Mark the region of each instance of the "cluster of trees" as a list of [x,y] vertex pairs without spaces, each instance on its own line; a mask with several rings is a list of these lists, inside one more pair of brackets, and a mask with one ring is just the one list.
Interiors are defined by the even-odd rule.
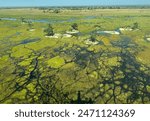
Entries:
[[61,10],[59,9],[45,9],[44,8],[43,13],[56,13],[57,14],[61,12]]
[[22,23],[27,23],[28,27],[27,31],[28,30],[34,29],[34,27],[32,26],[34,26],[32,22],[33,21],[27,20],[23,17],[20,18]]
[[[48,24],[48,26],[44,31],[45,34],[46,32],[46,36],[52,36],[56,33],[54,33],[54,29],[51,24]],[[78,30],[78,24],[77,23],[73,23],[71,26],[71,30]]]
[[[45,30],[44,28],[44,33],[46,33],[46,36],[53,36],[54,34],[54,29],[51,24],[48,24],[47,28]],[[33,26],[34,26],[32,22],[33,21],[27,21],[25,18],[21,17],[21,22],[23,23],[27,23],[29,28],[27,29],[29,30],[34,29]],[[78,30],[78,24],[77,23],[73,23],[71,26],[71,30]],[[54,12],[59,12],[57,10]]]
[[136,5],[138,6],[135,5],[131,6],[73,6],[59,7],[47,7],[43,8],[45,7],[39,8],[37,9],[44,10],[42,11],[46,13],[47,12],[55,12],[55,10],[58,10],[60,12],[61,9],[74,10],[85,10],[100,9],[138,9],[136,8],[141,9],[143,9],[150,8],[150,6],[146,5],[148,6],[145,5],[141,6]]

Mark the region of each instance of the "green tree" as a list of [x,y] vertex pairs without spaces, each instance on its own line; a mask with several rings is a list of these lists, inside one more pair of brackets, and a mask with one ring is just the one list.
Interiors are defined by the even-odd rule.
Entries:
[[60,13],[60,10],[58,9],[56,9],[52,12],[57,14]]
[[21,21],[22,23],[26,23],[26,22],[25,18],[21,17]]
[[138,29],[138,25],[139,26],[137,22],[136,22],[134,23],[133,24],[132,30],[133,29]]
[[95,36],[93,35],[92,36],[91,35],[89,39],[91,40],[89,41],[95,42],[96,40]]
[[71,25],[72,29],[77,30],[78,30],[78,26],[77,23],[75,23]]
[[28,21],[28,24],[29,30],[32,29],[33,29],[33,23],[30,21]]
[[47,28],[43,31],[45,32],[47,36],[53,36],[54,34],[53,28],[50,23],[49,25],[48,23],[48,28]]

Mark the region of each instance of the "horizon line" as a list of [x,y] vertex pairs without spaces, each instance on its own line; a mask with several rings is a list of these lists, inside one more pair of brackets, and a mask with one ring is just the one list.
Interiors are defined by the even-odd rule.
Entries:
[[53,6],[0,6],[0,8],[28,8],[41,7],[92,7],[90,6],[95,7],[107,7],[110,6],[108,7],[112,6],[123,7],[131,7],[135,6],[133,7],[140,6],[138,7],[142,6],[143,8],[143,6],[148,7],[150,7],[150,3],[149,5],[143,4],[144,5],[138,4],[134,4],[136,5],[59,5],[55,6],[57,5]]

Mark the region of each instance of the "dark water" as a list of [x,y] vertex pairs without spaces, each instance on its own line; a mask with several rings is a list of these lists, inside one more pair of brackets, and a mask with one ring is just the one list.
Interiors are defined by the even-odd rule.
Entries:
[[[69,22],[73,22],[79,19],[75,18],[70,18],[66,20],[62,20],[48,19],[25,19],[25,21],[27,21],[28,23],[28,21],[32,22],[45,23],[60,23]],[[20,19],[12,18],[0,18],[0,20],[3,20],[16,21]]]
[[37,20],[29,19],[28,21],[42,23],[60,23],[69,22],[73,22],[77,20],[76,18],[70,18],[72,19],[62,20],[53,20],[43,19]]
[[41,39],[39,38],[36,38],[32,39],[27,39],[23,40],[20,44],[26,44],[39,41]]
[[94,19],[98,17],[95,16],[88,16],[84,17],[84,19]]
[[[42,23],[58,23],[71,22],[75,22],[76,20],[80,20],[80,18],[68,18],[70,19],[63,20],[49,19],[25,19],[25,21],[35,22]],[[5,20],[16,21],[20,19],[15,18],[0,18],[1,20]],[[98,17],[95,16],[88,16],[84,17],[85,20],[88,19],[86,20],[90,19],[94,19]]]

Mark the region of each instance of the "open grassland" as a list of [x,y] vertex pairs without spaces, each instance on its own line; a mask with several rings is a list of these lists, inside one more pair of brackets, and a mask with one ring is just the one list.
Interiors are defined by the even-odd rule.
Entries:
[[[65,9],[60,11],[59,13],[55,13],[51,10],[47,12],[37,9],[30,8],[26,9],[0,9],[0,102],[3,103],[103,103],[150,103],[150,23],[149,25],[150,17],[150,9],[107,9],[85,10],[69,10]],[[66,31],[69,31],[73,23],[77,23],[79,33],[69,37],[65,37]],[[47,27],[49,22],[52,25],[54,33],[58,36],[46,36],[44,31]],[[32,30],[30,27],[28,22],[23,22],[21,18],[32,22]],[[107,31],[114,32],[119,34],[101,33]],[[120,32],[120,28],[129,28],[126,30]],[[94,40],[88,39],[92,36],[94,36]],[[136,22],[137,27],[133,27]],[[133,30],[127,30],[131,28]]]

